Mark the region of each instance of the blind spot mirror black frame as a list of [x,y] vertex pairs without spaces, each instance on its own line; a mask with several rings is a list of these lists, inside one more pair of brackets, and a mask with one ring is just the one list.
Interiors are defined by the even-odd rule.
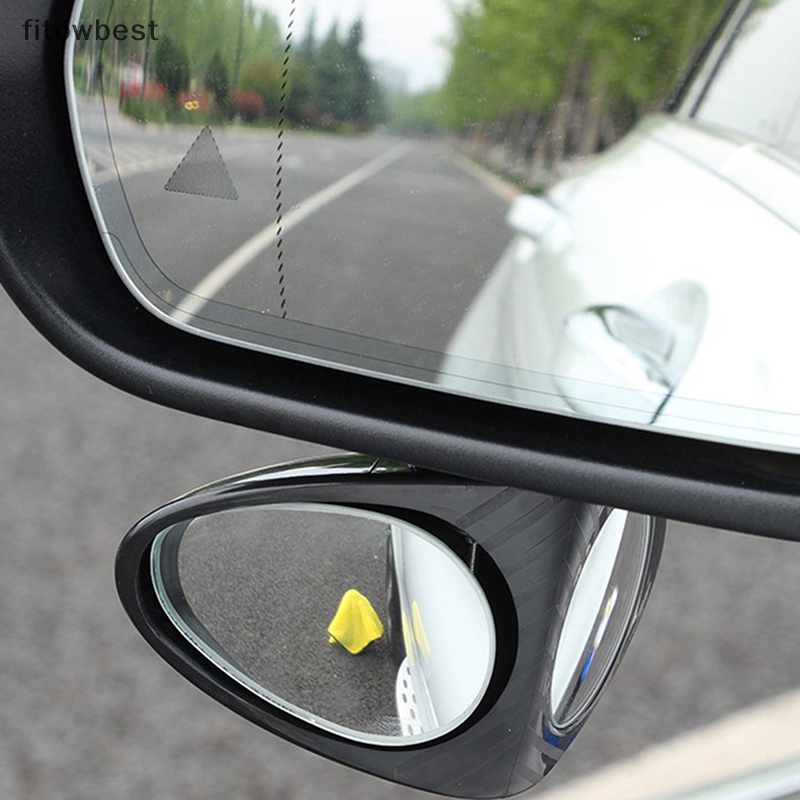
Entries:
[[153,512],[128,532],[117,555],[116,580],[125,611],[153,648],[190,681],[223,704],[271,732],[349,766],[406,785],[451,796],[502,798],[528,789],[549,772],[579,732],[623,655],[649,595],[663,546],[664,521],[529,491],[486,485],[361,455],[313,460],[235,477],[198,490]]

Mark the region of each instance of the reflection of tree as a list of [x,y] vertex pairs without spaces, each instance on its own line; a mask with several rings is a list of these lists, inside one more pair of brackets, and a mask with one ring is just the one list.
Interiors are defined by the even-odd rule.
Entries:
[[165,35],[158,43],[155,55],[154,73],[156,81],[164,86],[169,96],[175,103],[180,92],[185,91],[189,88],[190,76],[189,60],[185,48],[181,45],[175,43],[170,37]]
[[318,46],[313,40],[313,30],[311,26],[301,49],[310,77],[307,86],[314,106],[323,121],[330,123],[346,122],[366,126],[382,121],[383,113],[379,88],[368,63],[361,51],[364,37],[364,30],[362,20],[356,20],[345,37],[340,39],[337,24],[333,25],[326,38]]
[[[315,21],[313,16],[303,39],[289,54],[285,116],[290,123],[301,125],[323,124],[328,127],[350,124],[360,127],[368,127],[382,120],[383,114],[380,92],[369,65],[362,52],[364,34],[362,21],[356,20],[345,37],[340,37],[337,24],[333,25],[327,36],[321,42],[315,39]],[[274,118],[283,93],[283,66],[281,53],[279,57],[265,57],[243,67],[241,84],[242,88],[258,94],[264,104],[266,116]]]
[[318,120],[319,115],[315,102],[315,73],[312,61],[296,57],[293,61],[293,65],[289,76],[290,80],[286,111],[286,115],[290,122],[297,124],[314,125]]
[[[244,121],[276,121],[284,98],[284,117],[290,124],[369,127],[383,120],[385,115],[381,94],[363,52],[364,30],[361,20],[355,21],[343,37],[335,24],[323,40],[317,40],[313,16],[304,37],[289,52],[286,94],[283,98],[284,67],[287,43],[276,16],[248,0],[98,0],[83,5],[82,22],[91,23],[96,18],[108,25],[147,23],[152,6],[157,40],[149,42],[147,90],[139,100],[133,97],[123,107],[138,118],[188,120],[183,100],[201,101],[194,105],[193,123],[203,114],[222,120],[235,116]],[[107,91],[115,93],[124,65],[145,63],[146,42],[127,41],[102,44],[96,57],[87,47],[77,46],[77,68],[91,74],[101,57],[107,76]]]
[[364,37],[363,24],[360,19],[355,21],[343,46],[346,69],[345,79],[347,102],[347,113],[350,120],[363,122],[382,121],[383,114],[378,86],[372,75],[371,68],[361,52]]
[[242,71],[241,84],[241,89],[253,91],[261,98],[267,115],[275,116],[278,111],[281,95],[282,72],[278,62],[269,58],[263,58],[245,64]]
[[[109,79],[107,89],[113,93],[113,81],[118,80],[124,66],[131,63],[144,64],[146,47],[151,48],[147,84],[155,84],[143,100],[152,105],[165,95],[174,99],[186,91],[208,96],[205,105],[229,113],[231,91],[235,86],[237,56],[248,64],[263,58],[277,59],[281,48],[280,26],[274,16],[253,6],[252,0],[97,0],[84,4],[81,22],[92,23],[96,17],[107,25],[144,23],[149,20],[151,7],[156,36],[156,41],[140,42],[131,40],[100,43],[98,58],[102,58]],[[90,48],[79,45],[75,54],[82,66],[91,56]],[[161,55],[161,66],[156,65],[165,40],[169,43]]]
[[212,58],[207,71],[206,78],[206,84],[213,93],[216,101],[218,105],[223,106],[229,100],[230,86],[227,69],[219,51],[217,50]]
[[457,11],[452,64],[441,98],[448,126],[487,144],[503,143],[509,163],[525,164],[529,177],[546,174],[565,157],[582,155],[607,147],[644,114],[662,104],[724,2],[720,0],[663,0],[657,4],[637,0],[533,0],[478,0]]

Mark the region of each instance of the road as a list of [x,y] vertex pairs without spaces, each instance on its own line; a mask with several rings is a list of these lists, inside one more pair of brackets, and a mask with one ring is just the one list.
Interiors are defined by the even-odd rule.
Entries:
[[[386,572],[390,527],[387,522],[339,512],[314,513],[309,510],[261,507],[214,515],[193,521],[181,536],[176,573],[180,576],[180,587],[174,587],[190,608],[196,624],[211,636],[216,656],[219,651],[238,672],[275,697],[325,721],[362,734],[392,736],[401,734],[394,695],[399,663],[394,661],[389,647]],[[346,591],[354,588],[370,601],[386,633],[354,655],[329,640],[327,630]]]
[[[289,131],[278,150],[277,131],[195,126],[144,129],[110,111],[111,147],[103,130],[104,120],[98,105],[82,105],[87,154],[94,169],[98,200],[113,230],[114,220],[132,215],[144,250],[126,240],[131,266],[168,302],[171,314],[191,324],[219,314],[232,325],[252,327],[286,337],[286,329],[275,326],[274,318],[284,316],[294,323],[293,335],[340,351],[355,350],[366,339],[400,345],[398,359],[417,363],[428,352],[434,369],[453,332],[512,236],[504,221],[509,201],[479,179],[446,144],[377,134],[341,135]],[[112,177],[119,171],[123,193],[116,192]],[[250,242],[245,257],[238,251]]]
[[[143,797],[201,800],[305,800],[330,799],[420,800],[427,795],[393,786],[329,763],[262,732],[218,706],[178,676],[149,649],[130,624],[116,600],[112,569],[115,549],[127,528],[157,505],[196,486],[247,469],[330,451],[324,448],[208,421],[151,405],[106,386],[76,368],[43,341],[3,294],[0,298],[0,500],[4,514],[0,553],[0,675],[0,796],[17,800],[130,800]],[[671,525],[652,601],[621,669],[590,723],[548,782],[552,787],[800,684],[798,613],[800,606],[800,549],[794,545],[683,525]],[[382,317],[387,311],[375,304],[374,313]]]

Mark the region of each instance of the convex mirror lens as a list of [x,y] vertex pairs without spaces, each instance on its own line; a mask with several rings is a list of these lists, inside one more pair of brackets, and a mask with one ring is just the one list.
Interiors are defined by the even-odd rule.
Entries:
[[495,629],[490,609],[481,587],[464,562],[433,536],[405,522],[378,514],[324,505],[274,505],[219,512],[171,526],[156,537],[151,553],[151,572],[158,600],[177,630],[203,655],[247,689],[276,706],[315,725],[359,741],[399,745],[436,738],[464,721],[478,705],[489,683],[495,659]]
[[556,650],[550,693],[551,708],[555,724],[564,729],[584,717],[617,663],[620,649],[633,622],[645,575],[651,543],[651,519],[617,509],[610,513],[598,533],[582,566],[568,602]]

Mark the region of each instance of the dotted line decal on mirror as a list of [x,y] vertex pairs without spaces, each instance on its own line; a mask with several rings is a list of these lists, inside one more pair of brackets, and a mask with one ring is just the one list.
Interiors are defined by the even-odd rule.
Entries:
[[296,8],[296,0],[292,0],[287,29],[286,43],[284,55],[279,116],[278,149],[276,175],[276,195],[278,271],[281,316],[283,320],[287,318],[284,251],[285,246],[283,236],[283,156],[285,125],[285,117],[288,88],[288,78],[291,48],[291,44]]

